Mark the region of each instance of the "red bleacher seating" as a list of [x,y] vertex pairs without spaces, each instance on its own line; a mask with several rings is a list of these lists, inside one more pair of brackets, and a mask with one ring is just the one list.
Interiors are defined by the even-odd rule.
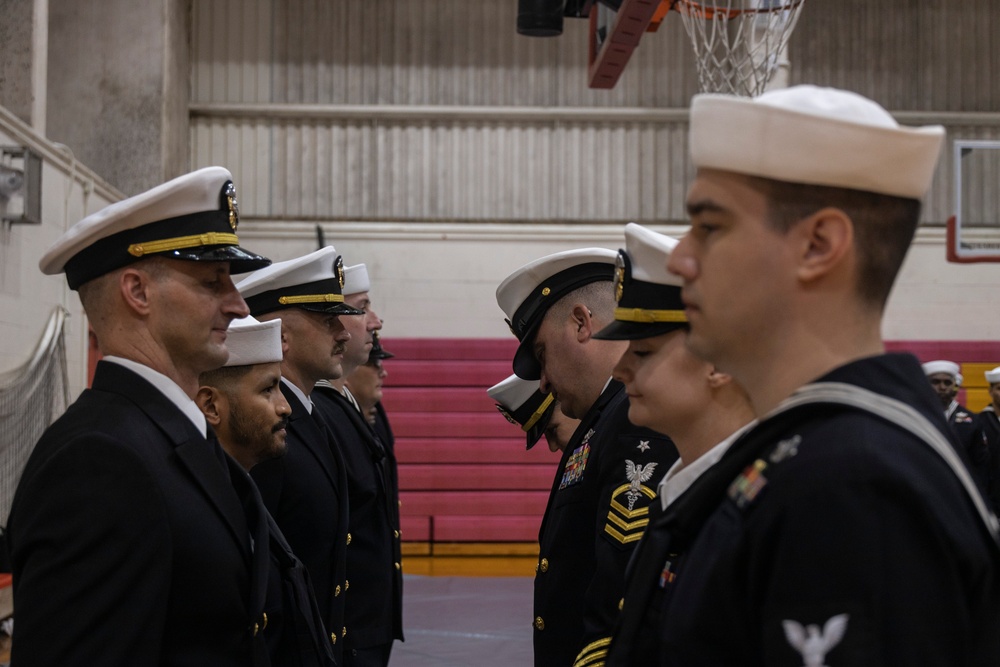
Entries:
[[523,432],[500,416],[485,390],[510,375],[515,340],[386,339],[383,345],[397,356],[383,363],[388,373],[382,399],[396,437],[396,454],[399,465],[402,535],[406,542],[535,542],[558,460],[543,442],[529,452],[525,450]]

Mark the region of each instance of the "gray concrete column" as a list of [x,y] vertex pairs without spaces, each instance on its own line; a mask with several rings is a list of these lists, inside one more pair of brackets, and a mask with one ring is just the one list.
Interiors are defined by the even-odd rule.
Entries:
[[41,134],[45,133],[47,37],[47,16],[48,0],[0,0],[0,103]]
[[49,0],[48,137],[69,146],[76,157],[126,194],[135,194],[188,170],[188,0]]

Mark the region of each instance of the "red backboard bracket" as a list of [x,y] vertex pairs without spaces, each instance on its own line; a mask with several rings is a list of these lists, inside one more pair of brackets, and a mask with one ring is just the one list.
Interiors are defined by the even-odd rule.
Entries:
[[[642,34],[646,31],[663,0],[623,0],[617,13],[600,11],[601,5],[597,5],[590,11],[589,54],[589,88],[609,89],[614,87],[638,44]],[[607,18],[608,12],[612,15],[611,25],[601,25],[602,18]],[[602,41],[599,32],[605,28],[608,32]]]

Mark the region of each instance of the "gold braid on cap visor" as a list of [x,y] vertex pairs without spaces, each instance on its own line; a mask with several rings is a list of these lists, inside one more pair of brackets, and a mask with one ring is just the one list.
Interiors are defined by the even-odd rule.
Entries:
[[283,305],[307,303],[317,303],[340,302],[344,302],[344,296],[340,294],[318,294],[290,296],[283,296],[279,297],[278,302]]
[[136,257],[168,251],[202,246],[219,245],[238,245],[239,241],[237,235],[232,233],[208,232],[207,233],[131,244],[127,249],[130,254]]
[[539,406],[525,423],[522,429],[524,432],[528,432],[538,421],[545,412],[554,399],[554,395],[550,393],[542,402]]
[[647,323],[666,322],[687,322],[688,320],[684,310],[655,310],[636,308],[623,308],[617,307],[614,312],[614,320],[621,321]]

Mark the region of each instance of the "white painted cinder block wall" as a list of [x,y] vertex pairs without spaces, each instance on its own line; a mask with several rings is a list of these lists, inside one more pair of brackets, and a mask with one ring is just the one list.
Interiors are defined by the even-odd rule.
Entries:
[[48,247],[71,225],[86,215],[107,206],[121,195],[90,170],[74,161],[58,147],[42,138],[0,106],[0,146],[28,146],[42,155],[42,225],[0,225],[0,372],[12,370],[25,363],[35,348],[55,307],[62,306],[70,313],[67,323],[66,341],[71,397],[75,397],[86,385],[87,326],[76,294],[68,289],[63,276],[45,276],[38,270],[38,261]]
[[[489,338],[510,336],[495,300],[495,288],[506,275],[525,263],[549,253],[574,248],[594,246],[616,249],[624,245],[623,225],[454,225],[410,223],[389,225],[365,224],[324,225],[325,241],[339,249],[347,264],[366,263],[373,282],[372,296],[376,310],[385,320],[384,337]],[[889,340],[1000,340],[1000,299],[996,294],[1000,279],[1000,264],[951,264],[946,261],[944,229],[926,227],[920,229],[893,292],[885,318],[884,335]],[[247,224],[240,231],[243,244],[278,261],[301,255],[317,248],[315,225],[291,223]],[[666,234],[681,235],[687,230],[681,226],[653,227]]]

